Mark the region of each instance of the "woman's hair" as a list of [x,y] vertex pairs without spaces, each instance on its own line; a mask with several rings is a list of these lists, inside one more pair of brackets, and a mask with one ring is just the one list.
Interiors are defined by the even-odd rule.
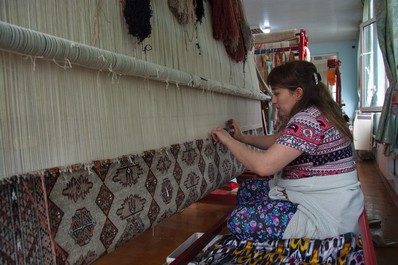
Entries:
[[272,88],[286,88],[293,92],[300,86],[303,90],[303,95],[300,101],[298,101],[291,111],[291,117],[300,111],[312,106],[318,108],[323,115],[341,132],[348,136],[352,142],[353,138],[352,135],[345,120],[340,106],[335,101],[326,86],[321,80],[321,77],[313,63],[301,60],[286,63],[272,69],[267,79],[268,85]]

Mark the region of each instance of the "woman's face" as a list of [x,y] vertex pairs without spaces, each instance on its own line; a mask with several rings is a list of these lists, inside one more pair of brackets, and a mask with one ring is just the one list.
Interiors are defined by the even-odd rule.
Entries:
[[291,112],[293,108],[300,99],[302,90],[299,86],[295,91],[292,91],[287,88],[273,88],[272,91],[273,91],[272,102],[278,111],[278,115],[280,115],[283,117],[289,117]]

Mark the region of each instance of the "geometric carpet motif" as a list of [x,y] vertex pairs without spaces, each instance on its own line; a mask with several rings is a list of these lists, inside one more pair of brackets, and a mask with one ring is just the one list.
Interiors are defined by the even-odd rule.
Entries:
[[[21,177],[14,177],[1,183],[0,196],[0,264],[56,264],[72,264],[81,265],[88,264],[119,247],[165,219],[187,207],[202,198],[215,189],[240,175],[245,169],[223,145],[214,143],[210,138],[172,145],[167,148],[146,151],[139,155],[135,154],[122,156],[116,159],[106,159],[92,162],[89,166],[85,164],[76,164],[66,168],[53,168],[44,170],[44,182],[46,191],[42,190],[42,178],[34,173]],[[52,250],[51,239],[47,232],[50,227],[53,239],[55,254]],[[262,134],[262,128],[244,133],[255,134]],[[23,177],[24,182],[17,181]],[[36,204],[31,204],[33,198]],[[43,224],[40,220],[48,222]],[[47,193],[47,198],[42,197]]]
[[52,248],[53,244],[50,237],[48,221],[45,202],[45,192],[41,177],[36,175],[27,175],[25,176],[14,176],[6,180],[0,182],[0,264],[47,264],[45,265],[55,264],[55,253]]

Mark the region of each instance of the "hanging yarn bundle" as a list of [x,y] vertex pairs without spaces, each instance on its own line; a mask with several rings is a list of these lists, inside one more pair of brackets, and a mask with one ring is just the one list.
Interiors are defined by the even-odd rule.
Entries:
[[241,1],[238,1],[239,5],[240,17],[240,25],[242,37],[243,37],[244,45],[246,52],[246,53],[251,50],[254,46],[254,37],[251,31],[249,24],[245,15],[244,12],[243,6]]
[[[241,16],[244,14],[241,11],[241,7],[238,0],[217,0],[215,1],[211,1],[212,9],[213,33],[213,37],[217,40],[223,41],[224,45],[229,56],[237,62],[244,61],[249,47],[245,47],[245,40],[242,33],[242,29]],[[246,42],[250,46],[251,46],[249,37]],[[244,34],[247,36],[247,33]]]
[[185,25],[190,23],[194,24],[196,21],[196,16],[195,5],[193,0],[188,1],[184,0],[168,0],[168,2],[169,8],[174,15],[177,19],[180,25]]
[[212,10],[213,32],[213,36],[216,40],[220,40],[226,42],[231,46],[237,47],[239,40],[240,31],[239,26],[239,17],[238,4],[236,0],[218,0],[214,1],[211,1]]
[[196,0],[196,7],[195,11],[196,11],[197,22],[202,23],[202,20],[205,14],[204,5],[204,0]]
[[123,13],[125,20],[128,25],[128,30],[130,34],[137,38],[139,43],[140,43],[151,34],[151,30],[152,30],[151,26],[150,21],[152,14],[150,0],[120,0],[123,8]]

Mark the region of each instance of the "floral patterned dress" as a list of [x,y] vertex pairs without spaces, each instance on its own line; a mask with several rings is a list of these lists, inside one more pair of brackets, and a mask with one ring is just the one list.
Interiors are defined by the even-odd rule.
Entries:
[[[356,168],[352,155],[352,147],[350,139],[340,132],[329,122],[323,116],[318,109],[313,106],[298,113],[291,118],[281,136],[276,140],[276,144],[282,144],[303,151],[303,154],[287,165],[282,172],[281,177],[285,179],[298,179],[302,178],[327,176],[354,171]],[[269,178],[257,178],[253,179],[246,179],[239,185],[237,206],[231,214],[228,220],[227,225],[231,233],[239,240],[249,240],[257,242],[263,242],[267,240],[283,239],[283,234],[289,222],[294,215],[297,209],[297,205],[287,200],[274,200],[269,198],[268,193],[270,189],[269,184]]]

